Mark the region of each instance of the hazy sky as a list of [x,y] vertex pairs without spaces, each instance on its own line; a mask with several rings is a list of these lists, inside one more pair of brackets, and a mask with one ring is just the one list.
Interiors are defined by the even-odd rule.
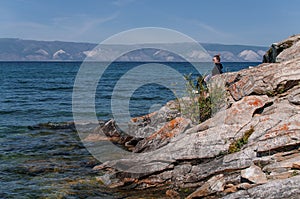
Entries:
[[293,34],[300,33],[300,0],[294,0],[186,0],[85,0],[0,0],[0,38],[14,38],[44,40],[56,40],[98,43],[112,35],[129,29],[141,27],[160,27],[173,29],[181,32],[201,42],[232,44],[245,44],[269,46],[273,42],[279,41]]

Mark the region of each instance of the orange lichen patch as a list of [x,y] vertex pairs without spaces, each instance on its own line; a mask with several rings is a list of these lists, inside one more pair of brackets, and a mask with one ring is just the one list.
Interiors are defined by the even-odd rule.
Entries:
[[275,129],[274,127],[274,131],[287,131],[291,128],[288,127],[291,125],[290,121],[289,123],[285,123],[276,127]]
[[131,121],[135,123],[139,121],[143,121],[147,120],[152,117],[156,114],[157,114],[157,112],[153,112],[151,113],[143,116],[132,118]]
[[275,131],[271,131],[265,134],[264,137],[267,138],[271,138],[279,135],[281,133],[277,130]]
[[178,124],[184,119],[182,118],[176,118],[172,120],[167,124],[167,127],[171,130],[178,126]]
[[268,115],[267,117],[261,118],[260,117],[260,122],[264,122],[270,120],[270,117]]
[[261,100],[257,99],[252,99],[254,100],[251,100],[247,103],[252,106],[260,107],[264,104],[263,103]]
[[281,135],[286,135],[293,134],[295,131],[290,128],[291,124],[292,123],[287,123],[280,125],[276,128],[275,128],[268,132],[263,136],[266,138],[270,138],[275,137]]
[[134,178],[124,178],[123,181],[125,183],[131,183],[136,182],[134,183],[138,182],[138,179]]
[[288,124],[286,124],[282,125],[279,129],[281,131],[285,131],[289,130]]
[[138,120],[137,118],[132,118],[131,121],[132,122],[136,123]]
[[155,138],[159,136],[160,136],[161,139],[171,138],[175,136],[175,135],[179,133],[177,126],[178,128],[182,122],[183,123],[186,120],[183,118],[179,117],[172,120],[166,124],[158,131],[154,133],[146,139],[150,140]]

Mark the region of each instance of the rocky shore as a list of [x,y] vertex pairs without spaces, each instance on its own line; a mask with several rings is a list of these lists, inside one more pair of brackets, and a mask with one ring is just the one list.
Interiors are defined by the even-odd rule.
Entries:
[[[177,108],[179,102],[171,101],[158,111],[145,116],[134,118],[129,122],[129,129],[130,135],[124,135],[117,127],[113,120],[103,123],[85,138],[85,142],[108,140],[122,146],[127,150],[136,153],[136,156],[109,161],[94,167],[94,170],[102,170],[105,174],[96,178],[108,188],[114,190],[141,190],[164,191],[162,198],[225,198],[229,199],[240,198],[298,198],[300,194],[300,52],[300,35],[295,35],[272,46],[263,59],[265,63],[255,67],[232,73],[228,73],[217,76],[213,81],[223,86],[225,93],[225,106],[214,113],[211,118],[199,124],[195,124],[189,119],[184,117]],[[126,169],[119,170],[119,165]]]

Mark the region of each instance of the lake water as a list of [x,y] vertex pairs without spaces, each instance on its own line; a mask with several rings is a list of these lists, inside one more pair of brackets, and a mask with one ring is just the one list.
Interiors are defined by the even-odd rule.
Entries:
[[[109,193],[95,182],[95,176],[100,174],[91,170],[98,163],[85,148],[78,137],[76,131],[69,129],[28,128],[42,123],[53,122],[64,122],[73,120],[72,107],[72,96],[75,79],[81,65],[81,62],[0,62],[0,177],[0,198],[75,198],[82,197],[109,198],[120,197],[118,193]],[[102,120],[107,120],[113,117],[111,107],[111,96],[120,78],[133,69],[144,64],[151,69],[151,63],[123,62],[117,62],[110,65],[99,80],[95,95],[95,107],[97,119]],[[152,82],[141,86],[133,92],[129,102],[130,117],[146,114],[158,108],[170,100],[175,98],[175,94],[165,87]],[[162,63],[182,74],[191,74],[198,76],[198,72],[190,63]],[[233,63],[223,63],[225,72],[236,71],[260,64],[258,63]],[[162,71],[160,80],[172,82],[177,81],[168,76],[169,74]],[[195,63],[194,65],[204,71],[209,69],[210,65],[206,63]],[[107,63],[88,63],[94,67],[105,67]],[[130,81],[139,81],[145,73],[136,74],[137,78]],[[132,85],[128,79],[128,88]]]

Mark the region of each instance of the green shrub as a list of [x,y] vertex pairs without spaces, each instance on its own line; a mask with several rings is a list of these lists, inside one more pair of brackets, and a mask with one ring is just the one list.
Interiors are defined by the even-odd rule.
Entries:
[[254,131],[254,129],[251,125],[251,128],[244,133],[243,137],[237,140],[236,140],[230,144],[228,151],[229,155],[231,153],[234,153],[240,151],[243,146],[248,143],[248,140],[251,135]]
[[200,76],[195,80],[191,78],[191,74],[184,76],[186,82],[186,86],[185,97],[177,99],[180,105],[180,110],[183,116],[190,119],[195,124],[200,123],[208,119],[222,107],[224,106],[225,98],[225,90],[219,85],[215,83],[212,83],[208,85],[204,82],[204,78]]

